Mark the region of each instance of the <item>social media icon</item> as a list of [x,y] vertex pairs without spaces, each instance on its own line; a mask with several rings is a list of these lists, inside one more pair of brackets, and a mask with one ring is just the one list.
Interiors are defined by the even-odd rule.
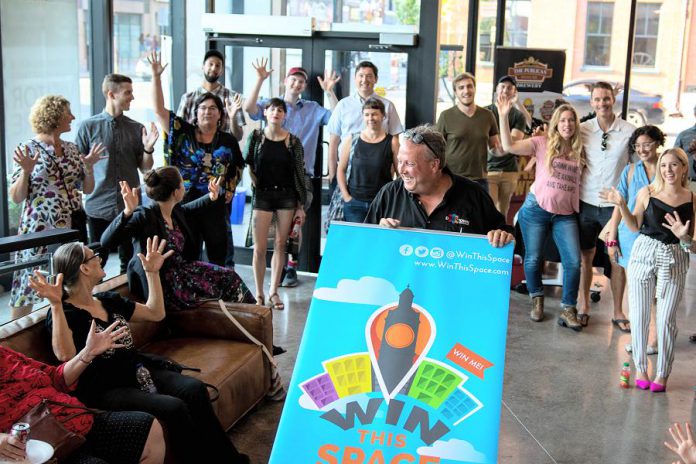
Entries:
[[437,247],[430,249],[430,256],[435,259],[439,259],[443,257],[444,255],[444,250],[441,248]]
[[453,259],[455,257],[455,253],[452,251],[448,251],[446,254],[447,258],[449,259]]
[[429,252],[428,248],[424,246],[420,246],[416,248],[415,251],[416,256],[420,257],[421,258],[428,256]]
[[410,256],[413,252],[413,248],[411,245],[405,244],[401,246],[399,250],[401,255],[406,256]]

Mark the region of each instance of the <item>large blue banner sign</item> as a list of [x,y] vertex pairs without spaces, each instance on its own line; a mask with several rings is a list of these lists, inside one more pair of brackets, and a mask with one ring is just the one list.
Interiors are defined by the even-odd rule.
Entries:
[[496,463],[513,246],[495,249],[481,236],[334,223],[331,227],[296,364],[270,460],[274,464],[315,464]]

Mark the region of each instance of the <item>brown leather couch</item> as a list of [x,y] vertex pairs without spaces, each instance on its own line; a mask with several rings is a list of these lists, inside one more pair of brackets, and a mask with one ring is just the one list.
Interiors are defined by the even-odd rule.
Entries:
[[[130,324],[136,346],[143,351],[165,356],[186,366],[200,368],[201,372],[184,371],[186,375],[191,375],[217,387],[219,391],[219,399],[212,404],[223,427],[227,430],[264,398],[271,385],[271,368],[260,347],[252,343],[222,312],[216,302],[208,302],[195,309],[171,313],[161,322],[134,322]],[[44,308],[0,327],[0,343],[35,359],[51,364],[57,364],[44,323],[48,309]],[[228,310],[252,336],[272,350],[272,312],[266,307],[244,304],[227,304]],[[127,295],[127,287],[124,274],[101,284],[97,291],[113,289]]]

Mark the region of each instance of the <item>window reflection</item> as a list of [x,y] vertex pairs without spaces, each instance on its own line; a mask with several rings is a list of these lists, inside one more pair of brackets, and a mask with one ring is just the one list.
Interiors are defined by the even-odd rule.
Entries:
[[587,12],[586,35],[586,43],[584,64],[588,66],[610,66],[610,56],[612,32],[612,24],[614,8],[614,3],[598,2],[589,2]]

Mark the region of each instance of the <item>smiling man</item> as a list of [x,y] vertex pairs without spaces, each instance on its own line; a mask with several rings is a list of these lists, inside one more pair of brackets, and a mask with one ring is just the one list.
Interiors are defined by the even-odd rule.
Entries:
[[[145,172],[152,168],[154,145],[159,135],[154,123],[150,124],[151,129],[149,135],[142,124],[122,114],[130,109],[130,104],[134,99],[132,81],[128,76],[117,74],[110,74],[104,77],[102,89],[106,102],[103,112],[87,119],[81,124],[76,139],[76,144],[82,153],[88,153],[91,146],[97,143],[103,143],[107,159],[94,164],[95,187],[91,194],[85,195],[85,210],[88,216],[89,236],[90,242],[98,242],[102,234],[114,218],[125,208],[120,191],[119,181],[125,181],[134,186],[140,183],[138,171]],[[120,269],[124,274],[133,252],[131,241],[125,241],[118,247],[121,264]],[[104,254],[104,265],[108,258],[108,254]]]
[[[591,86],[590,103],[597,116],[582,123],[580,127],[586,156],[586,166],[583,172],[581,182],[579,222],[579,231],[582,254],[582,262],[578,304],[578,320],[583,326],[587,326],[589,319],[589,293],[593,275],[592,264],[595,253],[596,242],[600,232],[609,220],[613,212],[613,205],[603,203],[598,194],[603,189],[617,186],[623,169],[629,162],[628,144],[635,127],[615,115],[614,109],[615,99],[614,90],[611,84],[599,81]],[[630,332],[630,325],[622,309],[622,301],[625,278],[623,268],[616,263],[611,262],[611,285],[613,297],[613,323],[620,331]]]
[[368,212],[365,222],[390,227],[409,227],[454,232],[486,235],[493,246],[500,247],[512,241],[511,227],[506,225],[504,217],[496,209],[490,197],[481,186],[472,181],[452,173],[446,165],[444,137],[431,125],[421,125],[407,131],[402,135],[397,159],[399,178],[384,186],[373,201]]
[[487,109],[477,106],[475,102],[476,88],[476,79],[471,73],[462,73],[455,77],[452,84],[455,95],[455,105],[451,108],[442,112],[437,122],[437,129],[444,137],[446,141],[446,157],[447,163],[455,174],[468,178],[476,182],[488,192],[487,169],[487,157],[489,148],[502,156],[498,134],[498,126],[494,115]]
[[357,65],[354,80],[357,93],[344,98],[338,103],[332,114],[328,124],[328,129],[330,134],[329,143],[329,180],[334,188],[340,143],[348,136],[361,131],[363,126],[362,105],[369,97],[380,99],[385,105],[385,116],[383,124],[387,133],[394,135],[401,133],[403,129],[400,119],[392,102],[376,94],[374,89],[378,79],[378,68],[372,62],[362,61]]

